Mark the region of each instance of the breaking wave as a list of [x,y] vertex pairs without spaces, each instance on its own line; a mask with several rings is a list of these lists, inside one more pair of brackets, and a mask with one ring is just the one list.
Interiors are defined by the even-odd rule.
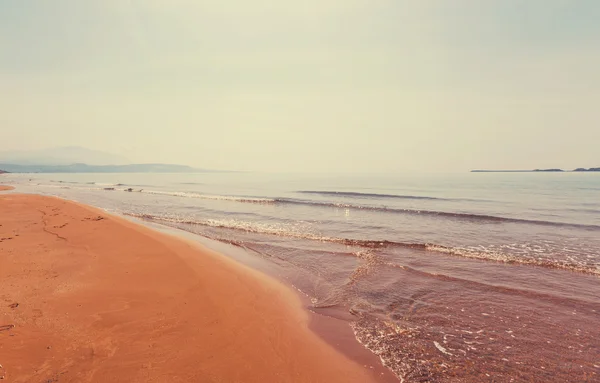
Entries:
[[166,224],[176,225],[180,224],[205,226],[215,228],[235,230],[250,233],[279,236],[333,243],[349,246],[373,249],[400,248],[438,253],[466,258],[510,264],[528,265],[556,269],[560,269],[591,274],[600,276],[600,267],[596,265],[582,264],[567,260],[533,258],[508,254],[498,251],[485,251],[426,243],[416,243],[389,241],[365,240],[324,236],[316,233],[307,232],[288,227],[237,220],[217,220],[213,219],[201,220],[190,220],[143,214],[125,213],[125,215],[149,221]]
[[581,224],[540,220],[513,218],[491,215],[430,210],[424,210],[404,208],[397,208],[382,206],[365,205],[350,203],[306,200],[290,198],[277,198],[222,195],[210,195],[192,192],[179,192],[147,190],[132,190],[144,193],[169,196],[228,201],[242,203],[267,204],[288,205],[298,205],[325,208],[334,208],[351,209],[380,212],[392,214],[400,214],[417,216],[436,217],[465,221],[471,221],[483,223],[516,223],[560,227],[568,227],[592,230],[600,230],[600,225]]

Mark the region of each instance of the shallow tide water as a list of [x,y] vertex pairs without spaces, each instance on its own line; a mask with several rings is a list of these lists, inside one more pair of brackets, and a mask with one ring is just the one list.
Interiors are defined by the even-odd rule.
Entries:
[[357,339],[403,382],[600,382],[600,174],[483,173],[385,176],[281,175],[245,173],[202,173],[198,174],[51,174],[3,175],[3,181],[17,186],[17,191],[55,195],[236,246],[248,254],[276,267],[283,278],[307,296],[312,311],[338,320],[351,328]]

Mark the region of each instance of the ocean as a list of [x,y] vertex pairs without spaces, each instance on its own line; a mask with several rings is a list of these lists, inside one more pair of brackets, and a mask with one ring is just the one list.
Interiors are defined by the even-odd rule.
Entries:
[[100,207],[110,212],[198,235],[242,251],[308,297],[310,311],[339,319],[351,327],[357,340],[380,359],[402,382],[600,382],[600,173],[489,173],[385,175],[330,175],[239,173],[200,173],[186,174],[3,174],[3,182],[16,186],[18,192],[53,195]]

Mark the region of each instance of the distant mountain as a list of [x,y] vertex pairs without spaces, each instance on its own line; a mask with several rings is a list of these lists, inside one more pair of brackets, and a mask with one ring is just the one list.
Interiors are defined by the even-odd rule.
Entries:
[[211,170],[199,169],[183,165],[163,164],[156,163],[152,164],[130,164],[126,158],[108,153],[74,146],[55,148],[31,151],[14,151],[0,152],[0,169],[12,173],[178,173],[211,172]]
[[0,163],[0,169],[13,173],[189,173],[212,172],[218,172],[218,171],[194,168],[184,165],[162,164],[139,164],[117,165],[90,165],[79,163],[68,165],[30,165],[8,164]]
[[124,157],[100,151],[74,146],[63,147],[26,151],[10,151],[0,152],[0,163],[27,165],[69,165],[77,163],[83,163],[91,165],[124,165],[131,162]]
[[588,168],[590,169],[582,168],[578,168],[571,171],[567,170],[567,171],[560,169],[556,168],[546,169],[522,170],[471,170],[471,172],[478,173],[507,173],[512,172],[510,173],[519,172],[600,172],[600,167],[596,168]]

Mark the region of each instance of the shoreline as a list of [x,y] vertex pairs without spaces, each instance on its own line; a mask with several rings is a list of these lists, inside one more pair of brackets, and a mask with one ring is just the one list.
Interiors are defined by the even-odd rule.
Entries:
[[342,315],[338,312],[333,315],[312,310],[310,297],[292,284],[284,274],[274,264],[267,262],[261,258],[250,255],[248,250],[226,243],[183,230],[135,217],[124,215],[116,215],[128,221],[177,238],[197,244],[233,261],[237,264],[255,271],[272,279],[283,285],[282,287],[292,292],[301,302],[302,309],[308,316],[308,328],[336,350],[358,364],[370,370],[376,377],[376,381],[380,383],[396,383],[400,380],[392,371],[385,366],[379,356],[373,353],[358,341],[350,325],[347,312]]
[[361,382],[376,381],[375,374],[341,353],[311,330],[309,317],[297,295],[282,283],[216,252],[89,206],[52,197],[8,193],[0,196],[2,266],[0,272],[1,307],[0,312],[0,350],[1,376],[14,382],[48,379],[55,381],[128,381],[137,382],[182,381],[328,381]]
[[[599,183],[590,180],[560,185],[546,180],[539,184],[530,177],[475,181],[471,184],[460,184],[464,178],[451,175],[424,180],[384,178],[372,180],[372,190],[365,191],[362,177],[324,184],[322,180],[279,177],[260,178],[172,176],[99,177],[96,173],[69,176],[53,175],[35,180],[22,176],[0,177],[1,182],[15,186],[16,190],[0,194],[30,193],[54,196],[98,207],[129,220],[191,237],[233,260],[274,277],[304,299],[302,307],[310,319],[338,318],[331,330],[310,327],[318,336],[337,334],[339,329],[352,330],[340,335],[349,345],[326,339],[335,349],[353,359],[347,349],[359,345],[374,355],[402,381],[455,380],[478,383],[489,378],[557,382],[588,379],[598,376],[596,342],[600,335],[597,323],[599,280],[596,274],[576,272],[572,265],[597,271],[600,242],[596,212],[600,207],[593,198]],[[361,208],[387,202],[394,209],[412,208],[409,214]],[[409,185],[423,184],[418,193],[387,188],[399,181]],[[413,215],[414,208],[450,214]],[[145,188],[146,193],[127,193],[130,186]],[[300,195],[304,190],[339,194]],[[530,261],[568,267],[538,267]],[[518,221],[494,218],[507,216]],[[346,205],[347,199],[361,201]],[[304,199],[307,203],[286,203]]]

